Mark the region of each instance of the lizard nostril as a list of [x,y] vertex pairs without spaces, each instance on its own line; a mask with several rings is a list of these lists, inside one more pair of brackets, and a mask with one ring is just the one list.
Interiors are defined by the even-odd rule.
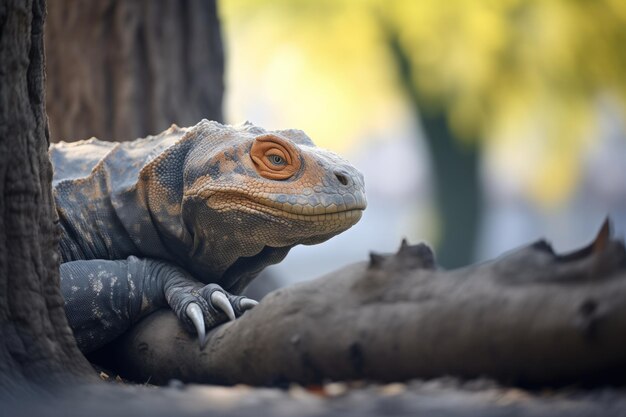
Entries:
[[339,182],[343,185],[348,185],[348,180],[346,176],[340,173],[335,173],[335,175]]

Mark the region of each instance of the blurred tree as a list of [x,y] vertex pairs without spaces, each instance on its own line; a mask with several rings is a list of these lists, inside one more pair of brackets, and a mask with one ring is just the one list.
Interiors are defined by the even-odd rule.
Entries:
[[[478,164],[481,147],[488,146],[498,155],[505,172],[513,172],[522,194],[549,207],[566,200],[578,183],[581,155],[590,145],[598,115],[598,101],[607,99],[625,115],[626,93],[626,2],[615,0],[581,1],[559,0],[544,2],[524,0],[458,0],[443,2],[437,0],[287,1],[231,0],[223,3],[225,27],[242,28],[230,32],[242,44],[255,40],[255,49],[245,49],[255,67],[254,78],[266,71],[275,75],[264,80],[277,82],[266,87],[277,107],[294,107],[283,112],[302,127],[328,143],[346,136],[345,124],[359,126],[350,133],[363,137],[381,115],[388,118],[390,79],[395,78],[414,107],[430,145],[438,187],[438,211],[441,221],[438,255],[445,266],[456,266],[472,259],[480,207]],[[235,67],[248,67],[241,60]],[[297,100],[298,106],[285,105]],[[322,130],[316,127],[323,118]],[[278,53],[283,61],[275,62]],[[284,102],[277,100],[284,93]]]
[[577,183],[580,155],[587,147],[598,112],[598,101],[606,96],[623,106],[626,102],[626,54],[622,51],[626,37],[626,3],[614,0],[537,2],[528,0],[439,2],[434,0],[424,0],[419,2],[392,1],[383,9],[377,9],[377,14],[385,16],[396,29],[401,47],[407,52],[412,69],[411,80],[422,97],[420,109],[443,111],[455,135],[462,141],[471,142],[477,140],[497,146],[527,143],[527,154],[507,159],[507,163],[522,163],[530,168],[521,173],[525,177],[527,193],[546,204],[555,204],[568,196]]
[[0,9],[0,212],[0,320],[0,396],[23,394],[47,383],[67,385],[78,380],[85,381],[93,371],[78,349],[66,319],[59,287],[58,231],[54,224],[56,216],[51,191],[52,168],[47,153],[49,143],[44,100],[44,64],[43,33],[45,6],[44,0],[26,1],[4,1]]
[[95,136],[103,140],[129,140],[162,131],[174,122],[182,126],[193,125],[203,118],[222,121],[223,71],[223,54],[220,29],[215,1],[195,0],[170,0],[157,2],[146,0],[103,0],[84,2],[69,0],[50,0],[48,6],[48,16],[46,28],[47,80],[47,106],[52,140],[72,141]]
[[472,263],[474,256],[474,247],[480,227],[482,199],[482,195],[479,178],[479,156],[477,148],[466,143],[459,143],[452,129],[448,116],[444,110],[422,106],[427,100],[423,97],[422,92],[412,80],[415,69],[410,58],[410,51],[403,47],[393,26],[383,22],[382,24],[389,47],[391,57],[397,65],[399,80],[413,108],[428,141],[436,183],[435,192],[439,222],[439,242],[437,248],[437,257],[440,264],[450,268],[460,267]]

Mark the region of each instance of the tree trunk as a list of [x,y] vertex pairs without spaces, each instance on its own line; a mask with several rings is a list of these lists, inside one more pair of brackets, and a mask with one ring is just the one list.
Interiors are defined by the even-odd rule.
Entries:
[[52,169],[47,155],[48,135],[45,109],[43,35],[45,4],[43,0],[26,1],[8,0],[0,5],[0,394],[14,393],[19,390],[27,390],[43,383],[69,383],[92,373],[92,369],[78,350],[66,320],[59,284],[58,229],[54,221],[56,215],[51,192]]
[[606,226],[592,245],[570,255],[559,256],[543,241],[510,253],[492,262],[450,271],[435,269],[432,253],[425,245],[403,245],[395,255],[372,255],[370,263],[355,264],[316,280],[276,291],[239,319],[211,331],[204,351],[200,352],[196,340],[185,332],[170,311],[154,313],[135,326],[115,347],[119,370],[140,381],[163,383],[172,378],[196,382],[230,384],[317,383],[327,380],[365,379],[391,381],[452,375],[470,378],[486,376],[510,383],[537,385],[624,381],[626,370],[626,253],[623,242],[609,239]]
[[222,122],[223,70],[223,51],[215,0],[171,0],[158,2],[150,0],[104,0],[80,2],[69,0],[50,0],[46,31],[48,90],[47,103],[52,141],[72,141],[95,136],[102,140],[129,140],[162,131],[174,123],[184,126],[193,125],[204,118]]
[[439,241],[436,247],[440,264],[448,268],[457,268],[474,262],[474,253],[480,225],[483,200],[479,179],[479,152],[474,144],[463,146],[453,133],[445,110],[429,108],[413,80],[414,68],[407,51],[403,47],[395,31],[390,24],[382,22],[381,25],[387,38],[387,44],[397,68],[399,81],[409,100],[424,132],[431,153],[436,187],[436,208],[440,221],[440,230]]

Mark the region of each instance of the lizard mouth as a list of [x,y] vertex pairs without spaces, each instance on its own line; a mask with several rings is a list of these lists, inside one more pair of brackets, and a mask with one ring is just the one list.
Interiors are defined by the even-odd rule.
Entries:
[[361,217],[362,213],[366,206],[364,201],[358,201],[363,199],[354,198],[354,203],[349,205],[343,203],[339,205],[332,203],[328,205],[318,204],[314,206],[288,203],[283,203],[267,198],[261,198],[255,201],[244,197],[247,201],[243,204],[247,205],[252,204],[257,210],[279,213],[280,216],[298,220],[311,221],[345,220],[358,219]]
[[354,224],[360,219],[366,206],[365,198],[361,195],[353,196],[353,202],[349,204],[342,203],[338,204],[332,203],[328,205],[318,204],[314,206],[310,205],[293,204],[286,202],[282,203],[265,197],[259,197],[255,200],[236,192],[212,192],[206,191],[192,194],[188,196],[196,196],[201,198],[212,208],[218,211],[230,211],[234,209],[252,214],[264,213],[276,218],[316,222],[336,222],[340,224],[347,223]]
[[342,223],[353,223],[357,221],[361,218],[364,208],[354,208],[343,210],[327,210],[319,214],[309,213],[299,213],[282,208],[278,208],[271,205],[266,205],[248,200],[247,202],[249,206],[243,207],[243,211],[256,212],[263,212],[274,216],[275,217],[286,218],[294,220],[317,222],[323,222],[336,221]]

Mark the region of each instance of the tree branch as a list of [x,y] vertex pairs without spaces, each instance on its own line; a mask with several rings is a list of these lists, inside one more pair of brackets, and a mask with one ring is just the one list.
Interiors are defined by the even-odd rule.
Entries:
[[433,377],[448,374],[466,377],[489,376],[503,381],[527,384],[560,384],[623,377],[626,365],[626,253],[623,242],[609,239],[607,222],[595,241],[589,246],[569,255],[558,256],[544,240],[522,248],[491,262],[450,271],[435,269],[432,253],[426,245],[409,246],[404,243],[395,255],[371,255],[370,262],[357,263],[318,279],[275,291],[242,318],[213,330],[204,351],[199,351],[196,340],[181,329],[171,312],[160,311],[144,319],[113,347],[118,360],[117,369],[135,379],[163,383],[172,378],[198,382],[227,384],[242,383],[260,385],[287,382],[314,383],[325,380],[370,379],[386,381]]

